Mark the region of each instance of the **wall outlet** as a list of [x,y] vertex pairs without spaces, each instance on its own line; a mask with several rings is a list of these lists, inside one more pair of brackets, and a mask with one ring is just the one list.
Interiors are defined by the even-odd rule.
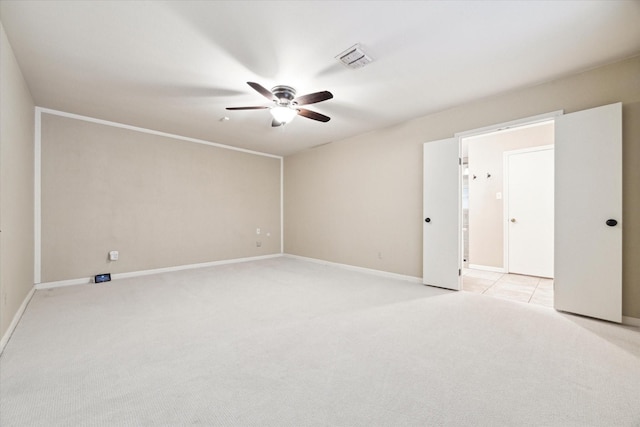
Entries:
[[261,241],[256,241],[256,247],[261,247],[262,244]]
[[261,234],[261,230],[260,228],[256,228],[256,234],[259,235]]
[[117,261],[119,258],[119,252],[117,251],[110,251],[109,254],[109,260],[112,261]]

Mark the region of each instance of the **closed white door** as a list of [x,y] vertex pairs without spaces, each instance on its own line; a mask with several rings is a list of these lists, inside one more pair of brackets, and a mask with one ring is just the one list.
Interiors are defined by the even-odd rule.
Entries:
[[424,143],[423,208],[423,283],[429,285],[456,290],[460,290],[461,270],[461,230],[460,223],[461,219],[460,206],[461,196],[459,154],[459,142],[457,138],[448,139]]
[[552,145],[522,150],[504,152],[505,184],[505,210],[506,252],[505,263],[508,272],[512,273],[553,278],[554,238],[554,151]]
[[622,105],[618,103],[557,117],[555,124],[555,245],[554,304],[556,309],[620,323],[622,319],[622,149]]

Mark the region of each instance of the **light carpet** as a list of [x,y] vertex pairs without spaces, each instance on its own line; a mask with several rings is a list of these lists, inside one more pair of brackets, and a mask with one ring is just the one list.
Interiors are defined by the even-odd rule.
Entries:
[[554,310],[465,292],[452,292],[413,283],[285,257],[119,280],[104,284],[75,286],[37,291],[0,359],[0,425],[5,426],[297,426],[640,426],[640,333],[637,329],[559,313]]

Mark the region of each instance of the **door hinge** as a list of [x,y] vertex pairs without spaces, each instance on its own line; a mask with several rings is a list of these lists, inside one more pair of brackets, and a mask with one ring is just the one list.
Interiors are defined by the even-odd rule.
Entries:
[[461,269],[458,270],[458,275],[461,276]]
[[463,159],[459,158],[459,165],[462,165],[462,160]]

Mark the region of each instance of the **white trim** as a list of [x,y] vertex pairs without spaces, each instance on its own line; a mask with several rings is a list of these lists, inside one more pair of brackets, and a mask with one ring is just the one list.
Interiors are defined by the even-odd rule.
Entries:
[[510,235],[509,216],[509,160],[510,156],[533,152],[551,150],[555,148],[554,144],[549,144],[547,145],[530,147],[506,151],[503,152],[503,197],[502,201],[503,207],[503,272],[509,272],[509,239]]
[[76,279],[72,279],[50,282],[44,282],[35,284],[36,290],[40,290],[60,287],[78,285],[82,285],[92,283],[93,278],[80,278]]
[[524,126],[531,126],[555,119],[555,118],[564,114],[563,109],[551,112],[515,120],[502,123],[456,133],[453,135],[461,138],[468,138],[502,131],[506,131],[512,128],[521,128]]
[[300,256],[285,253],[283,256],[289,258],[302,260],[319,264],[334,266],[348,270],[389,278],[408,281],[422,284],[423,281],[421,277],[417,277],[405,275],[378,270],[355,266],[346,264],[336,263],[319,259]]
[[39,283],[41,280],[41,114],[39,108],[36,106],[35,111],[34,153],[34,283]]
[[628,316],[622,316],[622,324],[626,325],[640,328],[640,318],[636,318]]
[[[276,254],[252,257],[232,259],[185,265],[175,266],[148,270],[120,273],[116,273],[111,275],[112,280],[136,277],[184,270],[201,268],[238,263],[261,260],[282,257],[281,253]],[[51,282],[40,283],[35,285],[35,289],[40,290],[68,286],[89,284],[93,283],[93,277],[73,279]]]
[[204,140],[167,133],[110,121],[79,115],[41,107],[36,107],[36,109],[42,113],[46,113],[79,120],[110,126],[165,137],[217,147],[261,156],[281,159],[282,156],[245,149],[222,144]]
[[507,271],[503,268],[499,267],[485,266],[483,265],[469,264],[468,267],[470,269],[485,271],[496,272],[500,273],[504,273]]
[[18,324],[36,290],[33,286],[26,296],[21,305],[15,314],[10,325],[5,333],[0,340],[0,355],[1,355],[10,339]]
[[280,232],[281,230],[280,237],[280,253],[283,254],[284,252],[284,168],[284,158],[281,158],[280,161]]
[[[198,139],[137,127],[75,114],[41,107],[35,107],[34,169],[34,283],[44,285],[43,288],[89,283],[84,279],[74,279],[57,282],[52,282],[41,284],[42,265],[41,254],[42,250],[41,207],[41,115],[45,113],[124,129],[190,142],[256,155],[280,159],[280,254],[284,253],[284,189],[283,156],[276,155],[254,151]],[[56,286],[47,286],[51,283],[56,283]]]
[[548,145],[534,146],[520,149],[504,151],[503,155],[509,154],[507,155],[521,154],[529,152],[541,151],[553,149],[555,148],[555,144],[546,144]]

